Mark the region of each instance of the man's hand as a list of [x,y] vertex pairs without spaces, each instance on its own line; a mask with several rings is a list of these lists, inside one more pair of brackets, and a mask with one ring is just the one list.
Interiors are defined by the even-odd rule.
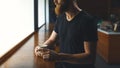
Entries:
[[46,50],[47,45],[42,45],[44,46],[36,46],[35,49],[35,55],[38,56],[42,57],[43,54]]
[[59,59],[59,54],[56,52],[52,50],[48,49],[43,55],[44,56],[42,56],[44,60],[54,61]]
[[41,57],[45,60],[50,60],[50,61],[59,59],[58,56],[59,58],[59,54],[55,51],[48,49],[46,45],[42,45],[44,46],[36,46],[35,49],[35,55]]

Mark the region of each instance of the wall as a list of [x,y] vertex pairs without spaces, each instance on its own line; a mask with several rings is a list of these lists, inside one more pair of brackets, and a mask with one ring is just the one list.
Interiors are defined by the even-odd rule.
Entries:
[[96,16],[103,18],[107,18],[108,17],[109,9],[109,0],[78,0],[79,7],[84,10],[93,15]]

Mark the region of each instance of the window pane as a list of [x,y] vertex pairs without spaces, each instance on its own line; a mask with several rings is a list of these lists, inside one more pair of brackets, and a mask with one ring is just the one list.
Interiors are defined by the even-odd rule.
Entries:
[[34,7],[33,9],[34,5],[33,0],[0,0],[0,57],[5,53],[15,46],[18,43],[34,31]]
[[38,27],[39,27],[45,23],[45,0],[38,0]]

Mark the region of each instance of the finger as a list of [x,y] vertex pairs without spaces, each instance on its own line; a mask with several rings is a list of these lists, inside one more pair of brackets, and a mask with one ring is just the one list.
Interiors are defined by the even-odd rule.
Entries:
[[43,56],[44,61],[45,60],[49,60],[50,58],[50,54],[46,54],[44,55]]
[[42,51],[35,50],[35,55],[37,56],[41,56]]
[[37,52],[38,57],[39,56],[42,56],[42,52],[38,51],[40,52]]
[[35,48],[35,54],[37,57],[37,50]]
[[42,51],[43,51],[43,48],[37,47],[35,48],[35,52]]
[[39,56],[37,52],[36,51],[35,56]]
[[38,45],[36,48],[35,46],[35,51],[36,53],[39,49]]
[[49,51],[51,50],[47,48],[43,48],[43,52]]
[[36,53],[36,56],[42,57],[43,55],[43,53],[39,51],[39,52]]
[[38,56],[39,56],[39,52],[35,52],[35,55]]

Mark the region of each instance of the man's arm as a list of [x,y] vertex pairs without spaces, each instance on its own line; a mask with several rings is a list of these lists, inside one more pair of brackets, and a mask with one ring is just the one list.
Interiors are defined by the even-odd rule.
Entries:
[[53,53],[49,53],[52,55],[50,57],[57,60],[59,62],[63,62],[76,63],[84,64],[88,63],[91,64],[89,63],[93,64],[95,60],[96,56],[96,48],[97,42],[84,42],[84,46],[85,52],[77,54],[73,54],[61,53],[56,53],[52,51],[51,52]]
[[47,41],[42,44],[44,45],[39,45],[35,47],[35,55],[38,56],[42,56],[42,53],[43,49],[48,47],[49,49],[50,45],[51,45],[55,43],[57,36],[57,34],[54,30],[51,35]]
[[57,34],[54,30],[51,35],[48,39],[49,40],[47,40],[42,44],[44,45],[48,45],[49,46],[55,43],[57,36]]

